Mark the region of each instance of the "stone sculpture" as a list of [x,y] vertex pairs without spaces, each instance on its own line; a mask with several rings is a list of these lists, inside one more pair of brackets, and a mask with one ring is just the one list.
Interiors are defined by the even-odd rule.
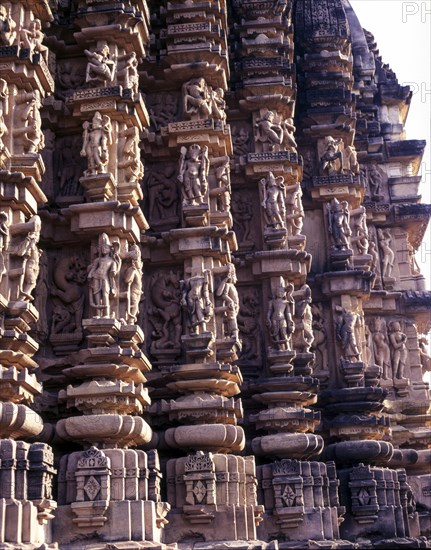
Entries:
[[180,160],[178,180],[182,185],[183,202],[183,206],[195,206],[200,205],[204,202],[208,187],[208,177],[209,165],[208,150],[207,146],[201,147],[195,143],[187,148],[182,146]]
[[342,138],[335,139],[331,136],[327,136],[324,141],[325,150],[323,154],[320,158],[320,163],[321,169],[323,173],[329,176],[334,176],[341,172],[342,168],[342,154],[340,150],[340,145],[342,142]]
[[103,115],[97,111],[94,115],[91,122],[86,121],[83,125],[84,130],[83,137],[83,145],[81,151],[81,156],[86,157],[88,162],[88,167],[83,174],[86,176],[93,176],[105,172],[109,159],[109,152],[108,147],[112,141],[112,129],[110,119],[108,115]]
[[388,339],[386,323],[382,317],[375,317],[374,320],[372,332],[372,336],[374,351],[374,359],[377,365],[382,368],[382,378],[386,381],[389,377],[389,373],[391,366],[390,349],[388,343]]
[[118,167],[125,170],[125,178],[127,182],[138,182],[144,176],[144,168],[140,159],[139,138],[139,131],[135,126],[130,128],[127,128],[119,132],[119,137],[122,138],[122,145],[119,152],[119,158]]
[[139,305],[143,292],[142,287],[143,265],[140,248],[137,244],[131,244],[128,251],[123,257],[123,260],[127,260],[130,265],[128,265],[124,272],[123,278],[127,287],[126,298],[127,296],[126,307],[126,323],[133,324],[137,321],[139,310]]
[[34,215],[29,221],[33,228],[28,232],[24,240],[19,243],[13,250],[13,254],[22,258],[22,263],[21,274],[18,285],[18,300],[29,301],[33,301],[32,291],[36,287],[39,270],[39,263],[42,250],[38,248],[38,243],[40,238],[41,226],[41,221],[38,215]]
[[361,342],[360,337],[360,329],[362,325],[362,319],[360,314],[343,308],[339,313],[340,318],[337,322],[336,331],[338,341],[339,341],[343,351],[343,356],[346,361],[351,362],[361,361],[361,351],[360,346]]
[[327,209],[328,223],[328,231],[331,237],[334,249],[343,250],[349,249],[351,232],[350,225],[350,214],[348,204],[346,201],[339,201],[335,197],[330,203],[326,205]]
[[235,267],[231,264],[228,269],[227,273],[220,283],[215,294],[222,299],[224,310],[224,323],[225,327],[224,332],[225,337],[232,338],[239,344],[239,337],[237,317],[239,310],[239,299],[238,292],[236,288],[237,279],[236,274]]
[[36,90],[32,92],[23,93],[16,98],[16,108],[14,112],[15,116],[16,124],[14,131],[14,136],[18,138],[18,142],[22,151],[26,154],[28,153],[33,154],[39,152],[44,146],[44,136],[41,129],[41,117],[40,113],[41,103],[40,91]]
[[302,191],[300,182],[294,185],[286,187],[286,219],[287,231],[289,236],[295,236],[300,235],[303,227],[304,213],[302,202]]
[[392,237],[389,229],[377,229],[377,233],[379,238],[379,243],[381,252],[382,268],[382,274],[383,278],[391,278],[393,273],[395,258],[395,254],[392,248]]
[[291,349],[291,337],[295,329],[295,325],[293,320],[293,316],[295,312],[295,302],[292,294],[294,289],[293,284],[287,284],[280,278],[273,295],[268,304],[267,319],[267,324],[274,349],[282,351]]
[[273,111],[266,109],[264,109],[256,120],[255,129],[257,143],[261,144],[263,151],[276,151],[296,148],[297,146],[296,142],[293,136],[295,129],[292,118],[279,120]]
[[153,348],[158,350],[163,349],[172,349],[180,346],[181,326],[181,307],[180,302],[181,298],[180,283],[178,276],[172,271],[168,273],[158,272],[153,275],[150,280],[149,295],[151,301],[149,311],[150,315],[150,320],[154,327],[153,336]]
[[37,18],[29,22],[29,28],[21,27],[19,31],[20,41],[20,45],[21,47],[29,50],[31,54],[37,53],[41,53],[46,59],[48,51],[48,48],[42,44],[44,36],[40,19]]
[[183,110],[186,117],[192,120],[199,120],[208,118],[212,112],[212,100],[209,88],[206,83],[204,78],[196,78],[198,79],[193,79],[187,82],[183,85]]
[[0,283],[7,272],[6,263],[7,252],[9,241],[9,220],[8,215],[4,212],[0,212]]
[[97,255],[88,268],[87,278],[89,282],[90,296],[90,304],[94,309],[96,313],[95,317],[110,317],[114,312],[112,305],[112,299],[116,297],[118,291],[116,278],[121,266],[121,262],[118,255],[117,243],[112,244],[107,234],[102,233],[99,238],[97,249]]
[[408,357],[408,351],[406,343],[407,339],[406,334],[402,332],[400,321],[391,321],[388,326],[388,332],[391,351],[392,367],[393,379],[402,380],[406,380],[404,375]]
[[284,229],[286,226],[286,187],[282,176],[275,177],[271,171],[266,177],[260,180],[260,184],[262,192],[262,202],[261,204],[264,210],[266,225],[273,229]]
[[85,296],[83,286],[87,278],[86,265],[85,259],[81,256],[76,254],[59,259],[54,266],[53,273],[53,280],[54,284],[51,289],[51,295],[55,297],[54,304],[54,312],[52,320],[51,334],[69,333],[82,331],[82,321],[84,309]]
[[8,132],[7,127],[5,121],[5,116],[7,113],[8,89],[7,83],[5,79],[0,79],[0,163],[1,161],[1,157],[5,147],[3,140],[3,136]]
[[181,289],[181,306],[185,308],[188,314],[190,335],[198,335],[206,331],[207,324],[213,316],[214,310],[213,304],[211,300],[209,289],[211,273],[206,269],[202,275],[195,275],[187,279],[180,281]]
[[[126,54],[117,58],[117,63],[118,63],[116,75],[117,77],[117,81],[122,84],[124,88],[131,89],[134,93],[138,92],[139,77],[137,68],[138,66],[138,62],[136,52],[131,52],[128,54]],[[108,74],[113,74],[111,69],[111,72]]]
[[10,46],[13,44],[16,38],[16,24],[11,15],[11,7],[8,8],[4,5],[0,5],[0,45]]
[[114,81],[116,70],[116,62],[112,59],[108,45],[105,45],[93,51],[85,49],[84,52],[88,59],[86,70],[86,82],[92,84],[94,83],[98,85],[105,86],[109,83]]

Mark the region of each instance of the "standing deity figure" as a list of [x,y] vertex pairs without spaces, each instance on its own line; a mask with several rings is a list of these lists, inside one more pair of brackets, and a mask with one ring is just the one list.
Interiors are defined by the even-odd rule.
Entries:
[[6,212],[0,212],[0,284],[3,277],[7,272],[6,265],[6,252],[8,247],[9,239],[9,230],[8,223],[9,219]]
[[340,343],[343,350],[343,358],[349,362],[356,362],[361,360],[360,339],[360,329],[362,325],[362,318],[360,314],[343,308],[341,312],[340,318],[336,323],[336,331],[337,339]]
[[110,118],[107,114],[102,116],[100,112],[96,111],[91,122],[86,121],[83,125],[84,130],[83,137],[83,146],[81,150],[81,156],[86,157],[88,161],[88,169],[84,171],[84,176],[90,176],[99,174],[104,172],[108,163],[109,157],[108,147],[112,142],[112,130]]
[[206,269],[202,275],[196,275],[184,280],[180,280],[181,292],[181,306],[185,308],[188,313],[190,321],[190,335],[198,335],[206,331],[206,325],[212,317],[214,309],[211,301],[209,289],[210,281],[210,271]]
[[400,322],[396,321],[391,321],[388,326],[389,332],[389,339],[392,355],[392,363],[393,379],[406,380],[404,376],[404,371],[406,366],[408,355],[408,351],[406,343],[407,341],[407,336],[402,331]]
[[388,343],[387,329],[385,320],[380,317],[375,317],[374,320],[372,334],[372,339],[374,351],[374,357],[375,363],[383,369],[382,373],[382,377],[385,381],[389,378],[390,362],[390,349]]
[[209,169],[208,146],[201,147],[196,144],[192,144],[188,149],[182,146],[181,151],[178,181],[182,184],[183,206],[194,206],[202,204],[208,188],[208,175]]
[[209,88],[206,83],[204,78],[193,79],[187,82],[183,86],[183,110],[185,115],[192,120],[199,120],[208,118],[212,112],[212,100]]
[[347,201],[340,201],[336,198],[333,198],[331,202],[326,204],[328,219],[328,231],[332,239],[334,248],[341,250],[345,250],[349,248],[350,242],[351,231],[349,223],[350,223],[350,216],[349,207]]
[[18,137],[22,136],[22,146],[24,153],[36,153],[45,147],[44,136],[41,129],[41,118],[40,114],[41,102],[41,98],[39,90],[18,95],[15,101],[15,114],[16,126],[14,130],[14,135]]
[[291,350],[291,338],[295,329],[295,325],[293,320],[293,316],[295,312],[295,302],[293,296],[294,286],[290,283],[286,285],[281,276],[279,282],[272,297],[269,302],[267,317],[267,325],[269,329],[271,339],[275,349],[280,351]]
[[88,59],[86,70],[86,82],[91,83],[95,82],[104,86],[108,83],[114,81],[114,79],[116,68],[116,62],[112,59],[108,45],[104,45],[104,46],[95,50],[94,52],[86,49],[84,51]]
[[15,29],[17,25],[11,16],[11,9],[9,6],[8,10],[4,5],[0,5],[0,45],[7,46],[11,46],[14,42],[16,37],[16,33]]
[[29,221],[33,230],[29,231],[25,239],[14,248],[13,254],[23,259],[21,274],[19,281],[18,292],[18,300],[33,301],[32,291],[36,287],[39,270],[39,263],[42,250],[37,247],[40,238],[41,226],[41,220],[39,216],[35,215]]
[[138,92],[139,79],[138,70],[138,60],[135,52],[133,52],[126,54],[122,56],[117,59],[118,64],[117,71],[117,81],[122,84],[124,88],[131,89],[134,93]]
[[127,286],[127,298],[126,321],[129,324],[133,324],[137,321],[139,310],[139,305],[143,292],[142,287],[143,265],[140,247],[136,244],[132,244],[124,257],[125,260],[131,260],[131,264],[126,269],[124,273],[124,281]]
[[382,253],[382,274],[384,278],[388,278],[392,277],[395,259],[395,254],[391,247],[392,241],[392,237],[389,229],[377,229],[379,240],[380,249]]
[[286,201],[287,213],[286,217],[287,231],[289,236],[295,236],[300,235],[303,227],[304,211],[302,201],[302,191],[300,182],[295,184],[296,185],[286,187],[286,194],[287,196]]
[[[8,104],[7,105],[8,97],[8,88],[7,81],[3,79],[0,79],[0,155],[5,148],[3,141],[3,136],[8,132],[7,127],[5,121],[5,114],[7,114],[7,110]],[[1,156],[0,158],[0,164],[1,162]]]
[[97,251],[97,256],[88,267],[88,271],[87,278],[89,282],[90,292],[90,304],[96,311],[96,318],[103,317],[111,317],[112,312],[111,303],[111,298],[117,297],[117,291],[116,276],[120,269],[121,263],[118,253],[118,243],[111,244],[108,234],[104,233],[99,236],[99,241]]
[[40,19],[37,18],[29,22],[28,28],[21,27],[19,32],[20,36],[20,45],[22,48],[29,49],[31,54],[37,53],[41,53],[47,61],[48,48],[42,44],[44,36],[44,34],[42,31],[42,25]]
[[332,176],[340,173],[342,168],[342,154],[339,146],[342,142],[342,138],[336,139],[332,138],[331,136],[327,136],[324,141],[325,146],[325,150],[323,154],[320,158],[320,165],[323,173],[329,176]]
[[238,327],[237,318],[239,310],[239,296],[236,287],[237,280],[235,266],[230,264],[226,275],[221,282],[216,292],[217,296],[222,298],[223,305],[225,308],[225,336],[235,339],[239,345]]
[[275,177],[273,173],[269,171],[267,177],[261,179],[260,182],[263,199],[261,204],[264,210],[265,221],[268,226],[275,229],[281,229],[286,227],[286,187],[282,176]]

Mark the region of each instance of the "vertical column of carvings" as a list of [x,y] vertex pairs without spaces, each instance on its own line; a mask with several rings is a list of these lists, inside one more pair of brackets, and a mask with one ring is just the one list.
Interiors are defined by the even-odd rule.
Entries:
[[39,247],[41,223],[37,208],[47,200],[39,186],[45,169],[41,156],[44,145],[40,112],[42,100],[53,91],[53,82],[47,67],[49,53],[42,43],[44,35],[41,29],[52,20],[52,14],[47,2],[23,2],[4,2],[0,7],[0,237],[0,428],[0,543],[4,546],[34,548],[55,546],[47,543],[48,523],[56,506],[52,499],[53,457],[51,448],[44,443],[25,443],[26,439],[37,440],[43,430],[43,420],[30,407],[43,388],[34,375],[39,366],[33,358],[39,345],[29,333],[38,318],[33,293],[38,275],[42,251]]
[[[385,491],[376,491],[376,487],[388,488],[384,481],[386,474],[369,465],[387,461],[393,453],[393,445],[385,440],[390,434],[388,418],[381,415],[386,391],[379,386],[379,373],[370,363],[367,355],[363,303],[368,299],[373,281],[373,251],[370,247],[365,208],[362,204],[365,184],[354,143],[356,113],[353,93],[352,59],[349,26],[344,9],[339,2],[329,0],[321,4],[319,13],[314,8],[315,3],[298,3],[296,11],[296,41],[298,56],[298,87],[301,99],[300,112],[301,127],[298,141],[305,160],[305,182],[310,215],[305,218],[306,234],[323,235],[310,245],[315,258],[310,278],[319,321],[315,326],[316,332],[325,338],[329,354],[320,354],[317,374],[325,388],[319,395],[318,405],[324,410],[323,433],[333,440],[325,449],[325,457],[337,463],[340,482],[340,503],[351,508],[351,513],[340,528],[341,535],[352,540],[360,534],[367,535],[375,529],[375,523],[379,518],[387,520],[381,532],[380,538],[403,535],[405,527],[394,515],[401,510],[397,505],[395,514],[387,509]],[[396,472],[389,472],[389,478],[396,477]]]
[[154,44],[158,45],[159,63],[155,66],[150,55],[142,77],[147,88],[151,124],[142,144],[149,161],[146,182],[148,216],[151,228],[146,252],[151,260],[148,274],[148,325],[153,328],[149,349],[159,368],[159,374],[152,379],[158,397],[163,398],[152,407],[164,432],[159,433],[158,446],[193,454],[167,461],[168,499],[175,505],[169,516],[167,541],[182,541],[183,533],[192,531],[197,540],[254,540],[256,515],[254,462],[252,458],[223,454],[242,451],[244,444],[244,432],[236,423],[243,416],[240,401],[236,399],[242,379],[238,368],[232,364],[240,348],[237,323],[238,303],[235,268],[230,254],[236,247],[230,210],[230,157],[232,150],[230,127],[226,124],[225,93],[229,76],[227,53],[227,17],[225,1],[208,3],[172,1],[154,8]]
[[[302,159],[297,155],[294,121],[296,101],[296,80],[293,45],[292,4],[288,2],[249,2],[233,2],[237,23],[231,28],[235,41],[236,59],[235,86],[236,109],[229,112],[234,130],[234,153],[233,202],[234,228],[238,227],[239,241],[238,261],[241,286],[240,333],[245,333],[245,342],[250,342],[248,313],[252,307],[258,317],[257,326],[266,327],[260,334],[264,345],[263,358],[259,357],[259,346],[248,345],[239,361],[249,376],[244,391],[250,396],[248,421],[258,431],[252,441],[253,452],[270,464],[258,467],[262,490],[261,496],[266,512],[261,528],[262,538],[276,537],[281,541],[304,540],[310,537],[333,539],[338,537],[336,493],[327,490],[331,483],[336,484],[333,468],[328,472],[325,465],[306,460],[321,453],[323,439],[313,433],[320,414],[307,408],[316,401],[318,380],[312,377],[313,355],[310,350],[313,340],[310,287],[305,283],[311,262],[303,229],[304,215],[302,200]],[[258,328],[253,337],[259,342]],[[322,481],[326,490],[319,490]]]
[[[361,168],[367,180],[364,206],[367,212],[370,247],[373,252],[373,268],[376,272],[376,280],[369,299],[364,305],[367,339],[367,352],[371,368],[380,371],[380,383],[388,392],[384,405],[391,421],[391,441],[397,449],[388,465],[394,468],[406,468],[411,491],[417,503],[426,507],[422,510],[418,505],[419,518],[422,532],[426,531],[423,521],[429,510],[424,488],[429,482],[429,474],[426,467],[429,442],[429,437],[420,426],[429,413],[429,390],[423,376],[430,367],[425,335],[430,327],[430,292],[425,290],[425,281],[420,269],[421,256],[414,253],[420,248],[431,210],[430,205],[420,204],[418,195],[420,179],[417,170],[421,163],[425,143],[420,140],[403,140],[404,113],[411,96],[410,88],[399,85],[394,72],[379,58],[373,35],[366,33],[363,38],[374,69],[364,87],[360,66],[354,70],[355,83],[359,89],[357,106],[359,133],[355,140],[361,161]],[[417,532],[417,516],[412,499],[405,533],[411,536]],[[378,93],[380,98],[372,104],[372,112],[366,96]],[[387,114],[391,113],[391,123],[385,122]]]
[[[145,384],[151,365],[141,350],[145,335],[137,323],[142,290],[141,234],[148,226],[138,204],[143,167],[140,159],[139,134],[148,123],[148,116],[138,85],[138,61],[144,57],[148,35],[149,13],[145,2],[125,2],[113,5],[106,2],[81,2],[74,17],[69,14],[69,32],[53,33],[50,39],[59,52],[58,85],[58,105],[53,104],[50,111],[51,119],[55,120],[57,110],[63,110],[64,119],[53,126],[58,135],[58,158],[52,184],[53,208],[62,207],[57,216],[46,214],[47,222],[52,221],[50,237],[53,278],[50,307],[54,314],[49,340],[53,350],[46,376],[55,385],[55,366],[69,385],[58,392],[58,399],[62,416],[55,425],[58,442],[72,441],[83,446],[85,450],[63,455],[60,466],[59,505],[54,534],[59,544],[80,547],[95,536],[106,541],[134,541],[138,547],[159,543],[168,506],[161,502],[160,491],[155,485],[158,474],[157,454],[129,448],[149,442],[152,430],[141,415],[150,402]],[[77,240],[80,244],[78,254],[64,255],[57,247],[67,244],[78,249]],[[85,162],[78,181],[74,158],[78,151]]]

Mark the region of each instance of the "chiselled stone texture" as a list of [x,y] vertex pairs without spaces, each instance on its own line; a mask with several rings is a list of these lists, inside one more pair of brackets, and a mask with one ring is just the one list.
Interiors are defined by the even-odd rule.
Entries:
[[362,28],[347,0],[119,0],[67,0],[59,2],[10,0],[0,5],[0,549],[104,550],[141,548],[162,550],[419,548],[431,546],[430,412],[428,374],[431,368],[427,337],[431,324],[431,296],[415,255],[422,242],[431,212],[431,205],[420,204],[419,168],[426,144],[422,139],[405,140],[404,125],[412,94],[380,56],[373,35]]

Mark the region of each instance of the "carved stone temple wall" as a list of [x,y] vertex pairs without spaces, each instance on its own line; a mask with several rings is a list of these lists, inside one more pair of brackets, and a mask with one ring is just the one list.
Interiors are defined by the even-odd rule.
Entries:
[[362,28],[347,0],[51,0],[5,0],[0,4],[0,549],[51,550],[210,550],[431,548],[431,409],[426,373],[431,371],[427,337],[431,327],[431,296],[415,255],[423,240],[431,207],[421,203],[419,170],[426,141],[405,139],[404,126],[413,93],[381,58],[373,35]]

